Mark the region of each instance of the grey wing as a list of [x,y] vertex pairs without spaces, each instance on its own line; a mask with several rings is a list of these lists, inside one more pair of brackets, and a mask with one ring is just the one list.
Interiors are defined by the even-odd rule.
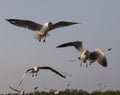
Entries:
[[19,82],[17,87],[19,87],[23,81],[26,75],[26,73],[24,73],[20,80],[20,82]]
[[69,22],[65,21],[61,21],[56,23],[55,23],[51,29],[50,30],[57,28],[64,27],[76,24],[79,24],[76,22]]
[[46,66],[44,67],[40,67],[40,69],[46,69],[50,70],[55,73],[62,77],[62,78],[66,78],[66,77],[54,69],[50,67]]
[[33,71],[35,69],[33,68],[29,68],[31,69],[27,69],[26,72],[27,74],[29,71]]
[[7,19],[5,20],[12,24],[17,26],[27,28],[34,31],[39,31],[41,28],[43,26],[35,22],[29,20],[25,20],[15,19]]
[[97,57],[96,61],[104,67],[107,67],[107,60],[104,53],[98,48],[96,49],[95,50],[96,55],[97,53]]
[[73,46],[80,52],[82,53],[84,50],[83,46],[82,45],[82,41],[73,41],[75,42],[70,42],[59,45],[56,47],[59,48],[64,47]]
[[27,70],[26,71],[21,78],[19,83],[18,84],[18,88],[20,86],[24,79],[26,75],[29,71],[33,70],[33,68],[31,68]]
[[8,85],[9,88],[17,92],[21,92],[21,91],[14,88]]

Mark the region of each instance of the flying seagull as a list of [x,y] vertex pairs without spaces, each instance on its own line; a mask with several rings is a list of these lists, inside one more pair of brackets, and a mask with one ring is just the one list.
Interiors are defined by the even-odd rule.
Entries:
[[8,85],[9,88],[17,92],[19,92],[20,95],[24,95],[26,93],[23,91],[21,91],[14,88]]
[[34,77],[34,73],[36,77],[38,72],[40,69],[45,69],[50,70],[55,73],[62,77],[62,78],[66,78],[67,77],[63,75],[54,69],[48,66],[38,67],[40,66],[36,66],[34,67],[26,70],[26,71],[23,75],[18,85],[18,88],[20,86],[27,73],[29,72],[33,74],[32,77]]
[[82,63],[86,63],[86,68],[88,65],[89,64],[90,65],[96,61],[101,65],[104,67],[107,67],[107,60],[104,53],[103,53],[101,49],[97,48],[92,52],[89,51],[85,49],[84,48],[82,44],[82,41],[72,41],[74,42],[70,42],[62,44],[57,46],[57,48],[68,47],[69,46],[73,46],[81,53],[80,57],[77,58],[81,61],[80,67],[81,65],[82,67]]
[[45,41],[45,39],[48,34],[49,36],[48,32],[52,30],[57,28],[64,27],[76,24],[79,24],[76,22],[70,22],[64,21],[60,21],[54,24],[51,22],[44,23],[43,25],[37,23],[29,20],[25,20],[15,19],[7,19],[5,20],[12,24],[17,26],[22,27],[29,29],[33,31],[37,31],[36,39],[37,38],[40,42],[42,38],[44,43]]

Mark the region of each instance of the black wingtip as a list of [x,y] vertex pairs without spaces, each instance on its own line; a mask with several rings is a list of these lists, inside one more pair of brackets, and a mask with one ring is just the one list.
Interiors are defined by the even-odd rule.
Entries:
[[63,75],[65,76],[61,76],[64,78],[66,78],[66,75]]
[[80,24],[82,23],[76,22],[71,22],[71,24]]
[[65,47],[62,45],[58,45],[58,46],[55,47],[57,48]]
[[70,43],[66,43],[56,46],[56,48],[61,48],[69,46],[72,46],[68,44]]
[[80,22],[73,22],[73,24],[83,24]]
[[78,22],[77,22],[74,24],[83,24]]

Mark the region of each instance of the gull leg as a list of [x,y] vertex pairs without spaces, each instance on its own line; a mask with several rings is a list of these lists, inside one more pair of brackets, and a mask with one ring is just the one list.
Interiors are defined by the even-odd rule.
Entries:
[[39,41],[40,43],[42,38],[41,36],[40,36],[38,37]]
[[86,60],[86,68],[87,68],[89,64],[90,66],[93,61],[91,60]]
[[34,75],[37,76],[37,73]]
[[80,57],[76,58],[79,60],[80,60],[80,67],[81,67],[83,62],[82,61]]
[[41,42],[41,38],[40,37],[39,42]]
[[32,76],[33,78],[34,76],[34,72]]
[[44,36],[43,42],[45,42],[45,40],[46,36]]
[[45,39],[42,41],[45,42]]
[[88,64],[91,65],[93,63],[91,62]]
[[89,66],[90,65],[94,62],[96,61],[92,60],[89,62]]
[[82,65],[82,61],[80,64],[80,68]]
[[88,66],[89,62],[86,63],[86,69]]

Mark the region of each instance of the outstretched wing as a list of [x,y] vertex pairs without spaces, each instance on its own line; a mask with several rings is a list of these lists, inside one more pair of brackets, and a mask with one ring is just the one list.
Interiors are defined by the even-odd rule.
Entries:
[[69,25],[80,24],[76,22],[69,22],[65,21],[61,21],[59,22],[58,22],[54,24],[53,25],[53,26],[50,30],[62,27],[71,26]]
[[97,56],[97,57],[96,61],[104,67],[107,67],[107,60],[104,53],[100,50],[102,49],[97,48],[96,50],[95,48],[95,52]]
[[50,70],[55,73],[62,77],[62,78],[66,78],[67,77],[63,75],[54,69],[50,67],[46,66],[44,67],[40,67],[40,69],[46,69]]
[[21,92],[21,91],[14,88],[8,85],[9,88],[17,92]]
[[19,87],[23,81],[26,75],[26,73],[24,73],[20,80],[20,82],[19,82],[17,87]]
[[18,84],[18,88],[20,86],[24,79],[26,75],[29,71],[33,70],[33,68],[31,68],[27,70],[26,71],[21,78],[19,83]]
[[5,20],[12,24],[17,26],[27,28],[34,31],[39,31],[41,28],[43,26],[35,22],[29,20],[25,20],[15,19],[7,19]]
[[82,45],[82,41],[73,41],[75,42],[70,42],[59,45],[56,47],[59,48],[64,47],[73,46],[80,52],[82,53],[84,50],[83,46]]

